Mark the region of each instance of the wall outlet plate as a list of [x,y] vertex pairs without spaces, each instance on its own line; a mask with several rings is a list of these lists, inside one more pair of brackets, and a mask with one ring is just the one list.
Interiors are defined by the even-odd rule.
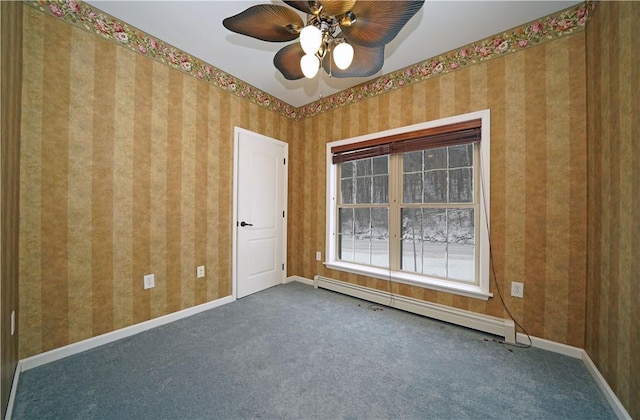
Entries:
[[197,267],[197,278],[201,278],[205,277],[205,266],[203,265]]
[[147,289],[155,287],[155,281],[154,274],[149,274],[144,276],[144,289]]
[[315,258],[316,256],[316,261],[321,261],[322,257],[322,255],[320,251],[316,251],[316,253]]
[[511,285],[511,296],[516,297],[523,298],[524,286],[524,284],[520,282],[512,282]]

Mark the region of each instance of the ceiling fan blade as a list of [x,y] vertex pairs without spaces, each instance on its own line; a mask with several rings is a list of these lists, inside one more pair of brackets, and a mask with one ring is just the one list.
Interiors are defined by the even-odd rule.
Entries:
[[356,4],[356,0],[321,0],[319,1],[322,6],[322,13],[325,15],[334,16],[342,14],[352,10]]
[[285,0],[284,3],[288,4],[289,6],[293,7],[298,10],[308,14],[313,14],[312,8],[315,2],[316,1],[302,1],[304,0],[296,1],[289,1]]
[[393,39],[410,19],[417,13],[424,3],[424,0],[406,0],[390,1],[373,0],[369,1],[357,1],[352,11],[356,16],[357,20],[350,26],[345,26],[341,27],[343,33],[350,43],[368,47],[373,47],[387,44]]
[[336,65],[331,54],[327,54],[322,64],[325,71],[333,76],[338,78],[359,77],[366,77],[371,76],[378,72],[382,67],[384,62],[384,45],[370,48],[357,45],[352,45],[354,49],[354,56],[351,64],[346,70],[340,70]]
[[301,67],[300,62],[301,59],[305,54],[298,42],[295,42],[279,50],[274,57],[273,61],[275,66],[287,80],[297,80],[304,77]]
[[[334,16],[345,13],[351,10],[355,4],[357,0],[319,0],[318,2],[322,7],[322,15]],[[318,9],[316,8],[315,1],[297,1],[293,0],[289,1],[285,0],[285,3],[307,14],[314,14]]]
[[282,42],[294,40],[299,36],[299,31],[304,25],[302,18],[293,10],[284,6],[272,5],[255,5],[236,15],[223,20],[223,25],[231,31],[262,40],[272,42]]

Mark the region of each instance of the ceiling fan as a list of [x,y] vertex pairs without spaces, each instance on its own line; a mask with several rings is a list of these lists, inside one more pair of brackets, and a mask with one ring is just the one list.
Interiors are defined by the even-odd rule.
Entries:
[[384,46],[391,41],[424,4],[424,0],[316,0],[314,1],[283,1],[288,5],[307,14],[306,22],[291,8],[274,4],[252,6],[240,13],[223,20],[223,25],[231,31],[258,39],[271,42],[286,42],[299,38],[300,42],[289,44],[277,52],[274,58],[274,65],[286,79],[291,80],[314,77],[321,66],[329,75],[341,78],[370,76],[381,70],[384,60]]

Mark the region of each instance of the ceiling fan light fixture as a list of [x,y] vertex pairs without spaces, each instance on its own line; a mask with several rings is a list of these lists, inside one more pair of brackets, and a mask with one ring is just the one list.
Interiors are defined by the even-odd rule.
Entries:
[[[279,50],[274,57],[273,63],[285,79],[292,80],[315,77],[320,68],[331,76],[340,78],[373,76],[383,68],[385,45],[394,39],[406,24],[421,8],[427,0],[283,0],[290,8],[273,4],[264,4],[251,6],[241,13],[223,20],[223,25],[231,31],[257,39],[272,42],[292,41],[299,37],[299,42],[292,43]],[[305,23],[300,12],[307,15]],[[332,55],[325,61],[327,54]]]
[[347,11],[344,15],[340,17],[340,25],[344,27],[348,27],[352,25],[356,22],[356,15],[351,11]]
[[322,32],[316,27],[312,25],[306,25],[300,32],[300,44],[304,52],[308,55],[312,55],[316,53],[320,47],[322,42]]
[[336,65],[339,69],[344,70],[348,68],[351,64],[353,59],[354,54],[354,50],[352,46],[345,41],[337,44],[334,48],[333,53],[333,58]]
[[319,69],[320,63],[319,59],[313,54],[306,54],[301,58],[300,63],[301,69],[305,77],[312,79],[317,73]]

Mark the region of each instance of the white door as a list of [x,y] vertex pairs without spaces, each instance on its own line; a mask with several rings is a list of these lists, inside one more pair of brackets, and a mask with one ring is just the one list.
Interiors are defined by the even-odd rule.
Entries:
[[234,261],[234,276],[236,288],[236,297],[240,298],[282,283],[285,278],[286,238],[286,216],[287,164],[288,145],[280,141],[236,127],[235,132],[235,173],[234,185],[236,189],[235,220],[236,226]]

